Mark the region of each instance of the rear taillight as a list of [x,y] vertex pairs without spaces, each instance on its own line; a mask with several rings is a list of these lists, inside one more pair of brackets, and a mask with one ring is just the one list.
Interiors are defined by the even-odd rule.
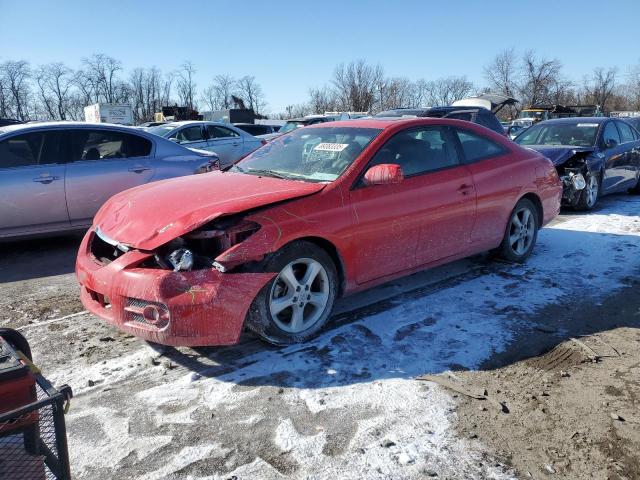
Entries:
[[196,169],[195,174],[205,173],[220,169],[220,162],[218,158],[212,160],[210,160]]

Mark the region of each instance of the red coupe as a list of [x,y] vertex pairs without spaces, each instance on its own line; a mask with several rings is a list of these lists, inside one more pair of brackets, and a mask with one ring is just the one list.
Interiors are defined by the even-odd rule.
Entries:
[[508,261],[521,262],[532,252],[539,229],[559,213],[562,186],[552,163],[540,154],[522,147],[483,127],[459,120],[425,119],[375,119],[326,123],[296,130],[260,148],[225,171],[168,180],[138,187],[116,195],[101,208],[80,247],[76,270],[85,307],[125,331],[156,343],[191,346],[238,343],[244,325],[272,344],[287,344],[306,340],[318,332],[329,320],[336,298],[423,269],[492,249]]

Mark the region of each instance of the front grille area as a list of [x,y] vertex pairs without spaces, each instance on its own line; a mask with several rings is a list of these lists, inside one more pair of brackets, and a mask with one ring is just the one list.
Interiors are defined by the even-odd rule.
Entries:
[[149,302],[144,300],[133,298],[127,298],[124,308],[125,314],[125,322],[141,324],[148,328],[156,329],[160,330],[168,326],[170,319],[170,314],[166,305],[155,302]]
[[123,255],[124,253],[114,246],[104,241],[94,232],[90,241],[90,251],[94,258],[101,264],[106,265],[117,259],[119,257]]

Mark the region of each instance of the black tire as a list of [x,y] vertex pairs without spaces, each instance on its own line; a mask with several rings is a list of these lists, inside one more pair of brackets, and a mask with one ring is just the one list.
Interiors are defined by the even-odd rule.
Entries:
[[[315,336],[327,322],[331,315],[334,303],[338,293],[339,282],[336,267],[330,255],[323,249],[310,242],[304,241],[298,241],[287,245],[267,258],[262,266],[262,270],[268,272],[276,272],[278,275],[265,285],[253,300],[246,317],[246,326],[264,340],[275,345],[286,345],[303,342]],[[317,309],[314,315],[320,317],[302,331],[288,332],[282,328],[283,322],[280,317],[274,318],[271,312],[270,303],[278,288],[282,289],[283,282],[279,280],[279,275],[288,266],[293,264],[294,268],[298,265],[305,265],[297,262],[311,261],[317,262],[324,268],[325,276],[319,280],[327,296],[326,305],[321,309]],[[292,316],[294,305],[284,309],[285,315],[290,307]],[[306,303],[301,312],[307,311]],[[291,325],[294,325],[291,317]]]
[[[596,206],[599,199],[601,187],[600,175],[597,173],[588,173],[585,178],[586,184],[585,188],[581,191],[579,199],[574,208],[579,211],[588,211],[592,210]],[[596,198],[590,197],[589,191],[592,180],[597,183],[597,188],[594,193]]]
[[640,177],[635,185],[636,186],[629,190],[629,192],[632,194],[640,194]]
[[[517,203],[510,215],[505,231],[503,239],[496,252],[499,257],[509,262],[520,263],[524,262],[531,253],[535,245],[537,238],[537,234],[540,227],[540,214],[533,202],[525,198],[521,198]],[[518,215],[518,219],[522,224],[521,215],[525,210],[529,212],[530,223],[523,233],[514,221],[514,217]],[[517,239],[514,248],[512,238],[517,235],[524,235],[523,240],[524,244],[522,250],[519,250]],[[527,236],[531,233],[531,237]]]

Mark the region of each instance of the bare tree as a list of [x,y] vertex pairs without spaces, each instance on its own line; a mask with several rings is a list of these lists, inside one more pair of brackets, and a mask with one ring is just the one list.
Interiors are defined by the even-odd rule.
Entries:
[[544,103],[550,103],[552,99],[553,86],[559,82],[562,64],[556,59],[538,58],[533,50],[526,51],[522,58],[522,77],[519,89],[519,93],[524,104],[530,105]]
[[237,91],[237,83],[235,79],[228,75],[217,75],[207,87],[204,91],[204,99],[207,106],[210,110],[230,109],[234,104],[233,97]]
[[608,108],[608,102],[614,91],[616,84],[617,68],[612,68],[605,70],[602,66],[594,69],[592,75],[585,80],[584,88],[585,92],[585,99],[588,103],[592,103],[600,106],[603,108]]
[[122,69],[121,62],[105,54],[95,54],[90,57],[82,59],[83,69],[79,72],[80,82],[84,87],[85,93],[90,93],[94,102],[116,103],[122,101],[123,93],[123,86],[118,78],[118,74]]
[[189,61],[182,63],[180,70],[176,73],[177,83],[177,93],[181,104],[190,108],[195,109],[196,84],[194,78],[196,71],[195,66]]
[[341,64],[336,68],[331,82],[334,89],[339,108],[343,110],[352,111],[368,111],[372,110],[374,105],[376,88],[382,83],[384,74],[381,65],[374,66],[366,64],[364,60],[360,60],[346,64]]
[[161,71],[156,67],[152,67],[147,69],[137,68],[132,71],[130,76],[129,85],[132,97],[131,99],[136,122],[141,122],[153,120],[155,112],[159,111],[164,104],[164,100],[165,80],[163,80]]
[[254,76],[247,75],[239,79],[236,84],[238,96],[244,100],[245,104],[248,108],[253,109],[256,114],[259,114],[265,105],[264,100],[264,95],[261,87],[257,82]]
[[333,111],[337,109],[335,95],[328,87],[325,86],[320,88],[311,88],[309,91],[309,98],[310,96],[309,104],[310,110],[314,113],[321,114],[327,111]]
[[38,87],[39,99],[49,119],[67,120],[73,117],[71,112],[74,80],[72,70],[62,63],[58,62],[39,67],[36,72],[35,77]]
[[408,79],[403,77],[401,78],[391,78],[384,81],[384,87],[380,89],[381,101],[380,109],[388,109],[415,106],[415,85]]
[[29,104],[31,93],[31,87],[29,82],[31,77],[31,70],[28,62],[23,61],[6,61],[0,65],[0,84],[2,84],[3,97],[6,96],[6,104],[3,108],[5,115],[14,117],[20,120],[26,120],[30,119]]
[[448,105],[467,96],[472,93],[474,88],[473,83],[469,81],[464,76],[460,77],[453,76],[451,77],[443,78],[430,82],[431,84],[429,90],[431,105]]

